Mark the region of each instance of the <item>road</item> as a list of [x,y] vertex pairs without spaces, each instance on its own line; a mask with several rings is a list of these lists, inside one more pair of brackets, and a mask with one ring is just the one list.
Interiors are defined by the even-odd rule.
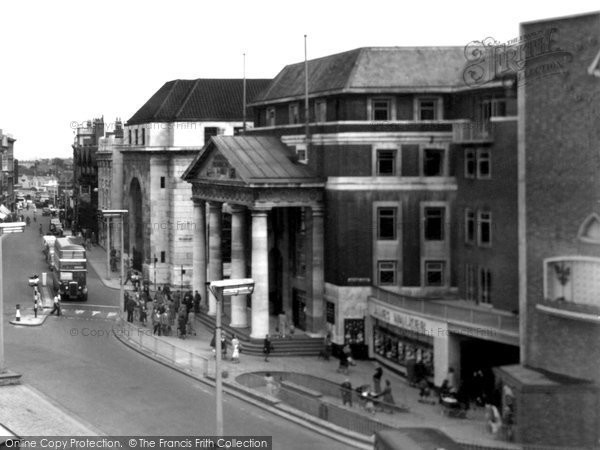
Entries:
[[[66,411],[90,424],[106,435],[179,436],[212,436],[215,430],[214,389],[146,358],[121,344],[111,333],[111,321],[51,316],[42,327],[14,327],[5,319],[6,360],[8,368],[24,375],[22,381],[42,392]],[[346,445],[310,431],[239,400],[225,395],[224,408],[224,430],[227,435],[273,436],[273,449],[346,449]],[[5,315],[13,314],[17,302],[28,307],[31,303],[31,291],[27,284],[27,275],[34,271],[43,272],[45,266],[40,249],[41,241],[37,224],[33,224],[23,233],[3,238],[4,284]],[[88,274],[90,290],[89,304],[115,304],[118,292],[104,287],[90,267]]]

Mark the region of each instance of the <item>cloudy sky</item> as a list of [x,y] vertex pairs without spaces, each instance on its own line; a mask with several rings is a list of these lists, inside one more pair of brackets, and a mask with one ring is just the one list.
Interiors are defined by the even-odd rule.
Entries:
[[274,77],[285,64],[301,61],[304,57],[303,35],[308,34],[308,55],[313,58],[365,46],[461,45],[490,36],[502,42],[518,37],[519,22],[598,10],[597,0],[573,0],[569,2],[542,3],[511,0],[491,1],[353,1],[306,0],[298,2],[260,0],[211,2],[198,0],[140,1],[74,1],[20,0],[0,3],[0,129],[16,137],[15,154],[20,159],[72,156],[73,125],[103,114],[110,130],[116,116],[127,120],[167,80],[178,79],[242,77],[242,53],[246,53],[246,72],[248,77]]

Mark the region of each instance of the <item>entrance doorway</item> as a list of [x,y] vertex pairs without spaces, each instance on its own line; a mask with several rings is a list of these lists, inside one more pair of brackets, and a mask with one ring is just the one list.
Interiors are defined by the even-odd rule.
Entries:
[[294,288],[292,291],[292,317],[295,328],[305,331],[306,329],[306,293],[303,291]]

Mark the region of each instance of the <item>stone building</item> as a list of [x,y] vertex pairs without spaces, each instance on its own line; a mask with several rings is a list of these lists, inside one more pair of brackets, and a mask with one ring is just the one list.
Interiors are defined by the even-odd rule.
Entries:
[[[211,136],[238,134],[245,126],[252,127],[251,122],[244,123],[244,89],[248,99],[254,98],[259,91],[266,87],[269,80],[255,79],[198,79],[194,80],[176,80],[165,83],[126,123],[124,129],[124,142],[121,148],[123,169],[123,208],[129,210],[125,232],[125,245],[133,259],[133,268],[142,270],[147,278],[152,280],[155,272],[157,284],[170,284],[172,288],[191,289],[192,265],[192,239],[197,225],[190,200],[192,194],[191,185],[180,178],[183,173]],[[193,286],[201,291],[205,286]]]
[[12,135],[4,133],[0,130],[0,150],[2,166],[2,170],[0,174],[0,203],[9,209],[13,210],[15,205],[14,184],[16,183],[14,161],[14,143],[16,140]]

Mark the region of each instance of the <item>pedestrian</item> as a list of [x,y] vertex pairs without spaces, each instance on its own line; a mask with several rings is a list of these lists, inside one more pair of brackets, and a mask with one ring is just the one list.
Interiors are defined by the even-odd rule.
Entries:
[[324,336],[322,355],[323,359],[327,361],[329,361],[332,351],[332,347],[331,334],[327,333],[325,337]]
[[161,328],[160,317],[160,313],[158,308],[154,308],[152,315],[153,333],[154,335],[158,334],[158,336],[161,336]]
[[265,375],[265,381],[267,394],[271,396],[275,396],[276,390],[276,386],[275,381],[273,377],[270,373],[271,372],[266,372]]
[[125,301],[125,307],[127,314],[127,322],[128,322],[132,323],[133,321],[134,312],[136,304],[135,305],[135,300],[128,295]]
[[165,308],[163,307],[160,317],[161,330],[163,335],[168,337],[171,333],[171,328],[169,324],[169,315]]
[[341,372],[347,375],[349,372],[349,366],[348,357],[346,353],[342,351],[339,356],[339,365],[337,371],[338,373]]
[[236,335],[234,334],[231,341],[232,349],[232,354],[231,358],[233,363],[239,363],[240,346],[240,342]]
[[186,334],[187,312],[187,308],[183,305],[182,305],[178,314],[178,324],[179,338],[184,339],[186,338]]
[[196,333],[194,323],[195,319],[195,315],[193,311],[190,311],[187,316],[187,334],[191,336],[192,335],[196,336]]
[[54,298],[53,303],[53,308],[51,312],[50,311],[50,315],[53,315],[54,313],[55,311],[59,317],[61,315],[60,298],[60,294],[57,293]]
[[147,316],[147,307],[145,302],[142,302],[140,306],[140,321],[143,326],[147,325],[146,324]]
[[263,353],[265,356],[265,362],[268,362],[268,358],[270,354],[274,349],[268,334],[267,334],[263,342]]
[[222,360],[225,360],[227,356],[227,342],[226,338],[225,333],[221,332],[221,352]]
[[213,333],[212,340],[211,338],[210,344],[212,351],[216,359],[216,329]]
[[344,405],[348,404],[351,408],[353,406],[352,403],[352,385],[349,379],[350,378],[346,378],[343,383],[341,383],[340,389],[342,401]]
[[388,409],[390,414],[394,413],[395,403],[394,398],[392,392],[391,386],[391,382],[386,378],[385,385],[383,391],[375,396],[377,398],[382,397],[382,409],[384,412]]
[[374,392],[377,394],[381,393],[381,379],[383,374],[383,370],[379,363],[376,363],[376,366],[375,371],[373,376],[373,380]]
[[194,311],[195,313],[199,313],[200,311],[200,307],[202,298],[198,291],[199,290],[196,290],[194,296],[194,302],[193,300],[194,306]]
[[34,313],[34,317],[37,318],[38,307],[39,305],[39,301],[36,297],[36,299],[34,299],[34,303],[33,307]]
[[453,367],[448,368],[448,373],[446,379],[444,380],[448,391],[451,394],[456,394],[458,390],[458,389],[455,372]]

